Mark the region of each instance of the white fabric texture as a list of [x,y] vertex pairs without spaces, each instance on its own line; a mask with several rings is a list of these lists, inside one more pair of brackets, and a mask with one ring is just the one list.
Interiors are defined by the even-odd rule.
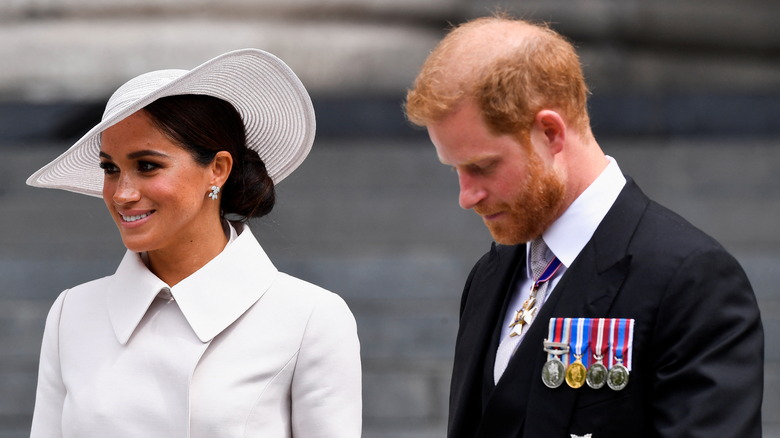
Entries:
[[[355,320],[342,298],[316,286],[277,271],[248,228],[241,226],[238,237],[217,257],[182,282],[170,288],[147,269],[139,255],[128,251],[115,274],[64,291],[55,302],[47,320],[42,349],[39,379],[31,438],[70,437],[143,437],[147,438],[294,437],[348,438],[361,436],[361,369]],[[158,299],[159,292],[168,288],[174,300]]]

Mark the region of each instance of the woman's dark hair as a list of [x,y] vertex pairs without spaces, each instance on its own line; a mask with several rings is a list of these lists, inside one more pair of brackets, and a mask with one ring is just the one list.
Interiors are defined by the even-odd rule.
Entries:
[[275,190],[273,181],[268,174],[264,163],[255,151],[247,147],[245,129],[242,118],[232,104],[219,98],[203,95],[178,95],[161,98],[143,108],[150,116],[153,122],[166,136],[189,152],[198,164],[205,166],[212,162],[217,152],[225,150],[230,153],[233,159],[233,166],[230,174],[220,193],[222,215],[230,214],[238,216],[244,222],[250,218],[263,216],[270,213],[275,203]]

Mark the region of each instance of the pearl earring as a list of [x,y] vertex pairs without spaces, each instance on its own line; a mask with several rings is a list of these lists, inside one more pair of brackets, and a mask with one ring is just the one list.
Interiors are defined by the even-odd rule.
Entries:
[[216,200],[218,199],[218,195],[220,191],[220,189],[218,186],[214,185],[212,186],[211,187],[211,191],[212,192],[208,193],[208,197],[212,199],[212,200]]

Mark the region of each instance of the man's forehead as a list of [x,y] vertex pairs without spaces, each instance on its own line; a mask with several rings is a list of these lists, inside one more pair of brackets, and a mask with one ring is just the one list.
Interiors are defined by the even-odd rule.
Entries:
[[433,143],[439,160],[442,164],[455,167],[461,167],[475,165],[482,165],[492,161],[501,159],[503,155],[500,151],[486,150],[480,143],[464,141],[455,146]]
[[494,63],[499,59],[510,55],[521,46],[527,43],[528,36],[541,30],[524,22],[508,21],[486,23],[481,26],[465,29],[453,39],[445,50],[446,55],[441,58],[446,59],[441,72],[448,77],[449,81],[441,84],[445,87],[450,86],[458,87],[473,82],[482,72],[485,67]]

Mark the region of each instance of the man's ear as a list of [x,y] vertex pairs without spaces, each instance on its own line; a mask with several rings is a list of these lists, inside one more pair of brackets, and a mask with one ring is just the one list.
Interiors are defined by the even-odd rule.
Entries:
[[550,153],[554,155],[562,151],[565,144],[567,131],[567,127],[562,117],[558,112],[549,109],[545,109],[538,112],[534,121],[534,127],[539,133],[543,134],[543,138],[549,148]]
[[210,168],[212,172],[212,179],[211,184],[221,187],[225,184],[232,170],[233,160],[232,155],[226,151],[218,151],[210,165]]

